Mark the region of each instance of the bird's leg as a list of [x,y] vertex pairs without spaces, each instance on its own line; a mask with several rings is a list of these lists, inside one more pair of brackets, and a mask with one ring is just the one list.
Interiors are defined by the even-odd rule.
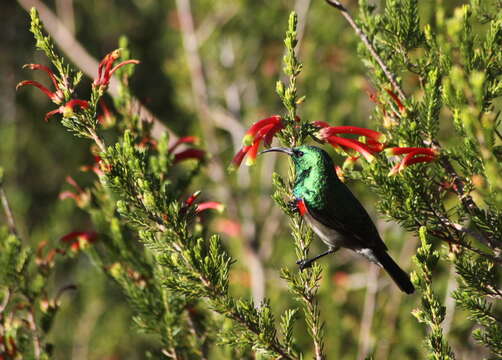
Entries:
[[313,262],[326,255],[336,252],[339,249],[336,247],[330,247],[327,251],[316,256],[310,259],[306,259],[298,260],[296,263],[298,264],[301,271],[312,266]]

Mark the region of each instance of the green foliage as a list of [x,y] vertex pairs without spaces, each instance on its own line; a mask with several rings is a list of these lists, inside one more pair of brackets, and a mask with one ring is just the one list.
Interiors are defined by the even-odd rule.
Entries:
[[[49,228],[57,224],[57,231],[34,231],[23,218],[21,234],[30,234],[24,243],[11,227],[0,232],[0,355],[49,358],[55,341],[54,357],[62,355],[53,326],[68,308],[79,310],[76,301],[61,307],[60,294],[71,287],[60,286],[58,267],[77,263],[77,253],[86,253],[97,272],[106,275],[127,300],[135,330],[147,337],[131,336],[135,343],[122,350],[128,357],[137,340],[144,346],[134,350],[156,358],[341,358],[447,358],[466,357],[482,350],[468,341],[471,335],[495,357],[501,356],[500,259],[502,228],[500,97],[502,93],[502,21],[499,1],[471,1],[470,5],[387,0],[382,8],[360,0],[356,32],[344,27],[343,17],[325,4],[313,2],[306,18],[292,13],[286,26],[285,4],[244,1],[230,5],[225,2],[201,0],[192,5],[199,53],[203,63],[202,81],[206,81],[208,105],[197,117],[191,90],[197,83],[188,69],[180,34],[179,9],[170,2],[109,4],[78,2],[86,17],[80,20],[90,31],[78,34],[82,42],[97,38],[93,51],[101,53],[101,44],[115,43],[113,28],[129,34],[130,39],[120,38],[117,63],[130,60],[130,53],[141,54],[142,66],[122,66],[114,73],[119,81],[119,95],[113,97],[113,121],[99,122],[99,101],[108,101],[107,85],[94,83],[86,89],[80,76],[58,53],[34,9],[31,13],[31,28],[38,49],[43,51],[56,71],[55,77],[62,96],[55,109],[63,127],[94,143],[81,157],[97,156],[94,180],[83,174],[84,187],[75,194],[81,217],[89,216],[98,235],[95,244],[78,239],[78,251],[54,241],[78,218],[74,211],[41,211],[42,216],[25,211],[29,220]],[[318,264],[302,272],[284,265],[294,263],[291,247],[300,261],[316,246],[313,234],[289,206],[294,176],[290,162],[287,176],[272,174],[274,204],[268,199],[273,160],[246,174],[238,174],[229,180],[218,172],[218,162],[228,162],[233,147],[240,147],[244,124],[279,106],[272,90],[279,73],[282,46],[278,45],[285,25],[284,81],[276,81],[276,91],[285,109],[285,128],[277,135],[282,146],[296,146],[316,139],[315,119],[351,125],[365,123],[386,135],[385,147],[404,146],[432,147],[439,153],[435,161],[409,166],[393,176],[388,176],[398,159],[378,153],[370,164],[362,158],[343,167],[345,181],[356,181],[366,202],[375,201],[379,213],[420,238],[414,280],[421,293],[421,305],[413,312],[420,324],[409,315],[415,296],[403,300],[379,281],[373,294],[358,269],[360,262],[341,254],[324,269]],[[200,159],[180,163],[172,147],[176,136],[154,130],[152,120],[139,111],[134,94],[151,101],[163,121],[175,130],[198,131],[202,121],[217,119],[214,139],[201,132],[210,149],[208,170]],[[229,214],[222,220],[237,221],[243,230],[239,235],[214,235],[210,220],[198,212],[198,190],[203,189],[202,195],[228,202]],[[443,270],[451,267],[460,286],[442,301],[437,294],[444,292]],[[384,233],[392,253],[400,243],[414,241],[397,229]],[[45,159],[39,153],[44,174],[37,182],[58,182]],[[260,271],[265,274],[266,300],[256,296],[255,282]],[[142,35],[123,18],[136,26],[144,16],[153,33]],[[64,107],[78,95],[87,96],[88,107]],[[93,331],[100,340],[111,321],[98,320]],[[14,190],[15,205],[22,203],[25,189]],[[355,154],[345,149],[335,149],[338,159]],[[118,294],[106,312],[123,305]],[[363,315],[373,302],[375,310],[369,319]],[[370,104],[364,92],[372,92],[376,107]],[[279,207],[289,221],[282,221],[274,208]],[[357,36],[367,36],[374,53]],[[455,310],[451,296],[466,313]],[[451,332],[440,327],[453,320]],[[152,80],[137,83],[146,72]],[[122,334],[131,332],[127,326],[114,332]],[[427,347],[420,346],[421,333],[425,335]],[[80,334],[71,335],[77,349]],[[22,149],[26,139],[10,147]],[[339,6],[344,16],[353,12]],[[76,298],[93,298],[90,292]],[[305,68],[298,59],[300,48]],[[35,251],[37,241],[46,241]],[[298,96],[299,88],[309,96]],[[37,169],[28,168],[31,178]]]
[[414,310],[413,315],[417,318],[419,322],[424,323],[430,328],[430,332],[428,333],[426,343],[430,350],[429,359],[455,359],[455,355],[443,335],[441,324],[444,320],[445,316],[446,308],[442,306],[438,297],[434,292],[432,288],[432,272],[436,267],[440,257],[439,251],[432,250],[432,245],[428,238],[427,231],[425,227],[419,229],[420,234],[421,246],[418,250],[414,260],[420,270],[412,275],[413,282],[422,291],[422,308]]

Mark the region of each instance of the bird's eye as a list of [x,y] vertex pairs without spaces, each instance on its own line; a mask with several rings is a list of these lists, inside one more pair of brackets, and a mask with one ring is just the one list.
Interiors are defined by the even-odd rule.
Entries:
[[302,151],[298,150],[294,150],[294,155],[300,157],[302,157],[304,154]]

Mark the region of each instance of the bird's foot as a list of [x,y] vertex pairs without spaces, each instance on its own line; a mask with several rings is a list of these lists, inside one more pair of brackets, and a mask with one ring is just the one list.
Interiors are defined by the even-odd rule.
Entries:
[[298,206],[296,198],[295,200],[293,200],[289,201],[287,205],[290,212],[294,213],[298,212]]
[[302,260],[298,260],[296,263],[299,267],[300,271],[304,271],[303,270],[311,267],[313,262],[312,259],[300,259]]

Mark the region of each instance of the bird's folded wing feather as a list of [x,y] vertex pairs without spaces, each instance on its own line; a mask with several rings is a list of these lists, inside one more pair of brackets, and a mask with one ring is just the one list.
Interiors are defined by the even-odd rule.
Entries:
[[343,185],[326,196],[328,200],[322,210],[305,200],[308,212],[311,216],[322,224],[335,230],[344,236],[354,241],[357,247],[366,248],[380,248],[387,249],[380,237],[376,228],[370,217],[364,208],[345,185]]

